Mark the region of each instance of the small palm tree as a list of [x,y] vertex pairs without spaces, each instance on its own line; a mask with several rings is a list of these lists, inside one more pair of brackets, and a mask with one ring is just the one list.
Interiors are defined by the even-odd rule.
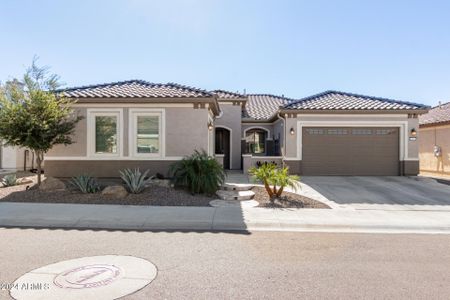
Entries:
[[299,176],[295,175],[289,175],[289,171],[288,167],[277,168],[276,164],[272,163],[266,163],[257,168],[253,167],[249,169],[249,173],[253,176],[253,178],[262,182],[269,196],[272,203],[281,196],[285,187],[289,187],[296,191],[300,188]]

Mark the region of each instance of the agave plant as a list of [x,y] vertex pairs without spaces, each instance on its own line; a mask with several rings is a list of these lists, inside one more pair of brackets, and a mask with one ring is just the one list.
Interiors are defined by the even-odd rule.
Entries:
[[223,168],[214,158],[210,156],[204,151],[200,152],[196,150],[191,156],[185,158],[171,166],[170,171],[175,185],[184,187],[188,189],[193,193],[199,193],[214,194],[219,189],[220,185],[224,182],[226,174]]
[[80,175],[75,177],[74,177],[70,180],[70,184],[76,189],[80,191],[82,193],[94,193],[99,192],[100,188],[95,178],[92,177],[88,175]]
[[149,170],[147,170],[143,173],[140,172],[139,168],[133,170],[129,169],[125,169],[121,171],[119,171],[120,173],[121,178],[125,183],[130,193],[136,194],[140,193],[145,189],[146,185],[153,177],[148,177],[150,178],[146,179]]
[[2,178],[1,182],[4,187],[14,186],[18,184],[16,175],[14,174],[9,174],[11,175],[6,175]]
[[258,167],[254,167],[250,168],[248,172],[252,175],[254,179],[262,182],[270,198],[270,201],[273,202],[282,195],[283,191],[285,187],[290,187],[294,190],[301,188],[299,181],[299,177],[295,175],[290,175],[288,167],[279,168],[273,163],[265,163]]

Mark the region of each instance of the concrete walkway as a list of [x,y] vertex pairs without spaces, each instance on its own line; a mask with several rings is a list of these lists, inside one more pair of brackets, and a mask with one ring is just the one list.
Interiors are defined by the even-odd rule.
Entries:
[[193,231],[254,231],[258,230],[275,231],[350,232],[387,233],[435,233],[450,234],[450,212],[440,211],[387,211],[365,210],[311,209],[279,209],[223,207],[219,208],[209,207],[170,207],[103,205],[59,204],[10,203],[0,203],[0,227],[66,228],[83,229],[140,230],[157,230],[168,231],[172,230]]

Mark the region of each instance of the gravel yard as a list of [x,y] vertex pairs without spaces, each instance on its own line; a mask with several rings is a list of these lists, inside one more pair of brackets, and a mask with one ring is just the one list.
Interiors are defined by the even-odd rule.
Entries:
[[[10,187],[0,187],[0,202],[62,203],[95,204],[143,205],[164,206],[209,206],[210,201],[218,198],[217,196],[193,195],[182,189],[177,189],[156,185],[152,185],[139,194],[130,194],[123,198],[116,198],[99,193],[91,194],[83,194],[79,192],[71,190],[41,191],[35,186],[36,180],[36,176],[26,176],[22,175],[23,180],[30,180],[34,182]],[[264,188],[257,186],[252,189],[255,194],[255,200],[260,203],[259,207],[276,208],[329,208],[326,204],[294,193],[284,192],[281,199],[276,200],[274,204],[270,203],[269,197]],[[117,180],[107,184],[119,184]]]
[[[108,204],[131,205],[177,206],[209,206],[209,202],[218,197],[210,197],[203,195],[192,195],[184,190],[152,185],[144,190],[142,194],[129,194],[127,197],[119,199],[103,195],[101,193],[91,194],[84,194],[74,191],[69,190],[51,191],[42,191],[35,188],[34,184],[19,185],[11,187],[0,187],[0,202],[28,202],[51,203],[68,203],[91,204]],[[35,177],[28,177],[33,179],[35,183]]]
[[293,193],[287,192],[283,192],[281,199],[276,200],[274,204],[271,203],[268,195],[266,191],[263,187],[256,186],[251,190],[256,193],[254,199],[260,203],[259,207],[278,208],[331,208],[323,203],[300,195]]

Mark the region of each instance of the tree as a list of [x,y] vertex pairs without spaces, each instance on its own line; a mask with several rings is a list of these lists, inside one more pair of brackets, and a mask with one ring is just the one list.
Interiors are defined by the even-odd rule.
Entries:
[[36,64],[38,58],[34,58],[32,64],[26,71],[22,80],[15,79],[7,82],[0,87],[0,137],[6,145],[22,147],[27,148],[34,152],[36,158],[38,179],[38,185],[41,184],[42,163],[44,160],[44,155],[55,145],[61,144],[68,145],[73,143],[72,136],[74,130],[77,123],[83,118],[76,115],[70,106],[75,102],[66,99],[56,90],[61,86],[58,75],[50,74],[48,67],[38,67]]
[[272,203],[278,198],[280,198],[282,194],[285,187],[290,187],[295,190],[300,189],[299,177],[295,175],[289,175],[289,170],[287,167],[279,168],[273,163],[264,163],[257,168],[255,167],[250,168],[248,171],[255,179],[260,181],[263,183]]

